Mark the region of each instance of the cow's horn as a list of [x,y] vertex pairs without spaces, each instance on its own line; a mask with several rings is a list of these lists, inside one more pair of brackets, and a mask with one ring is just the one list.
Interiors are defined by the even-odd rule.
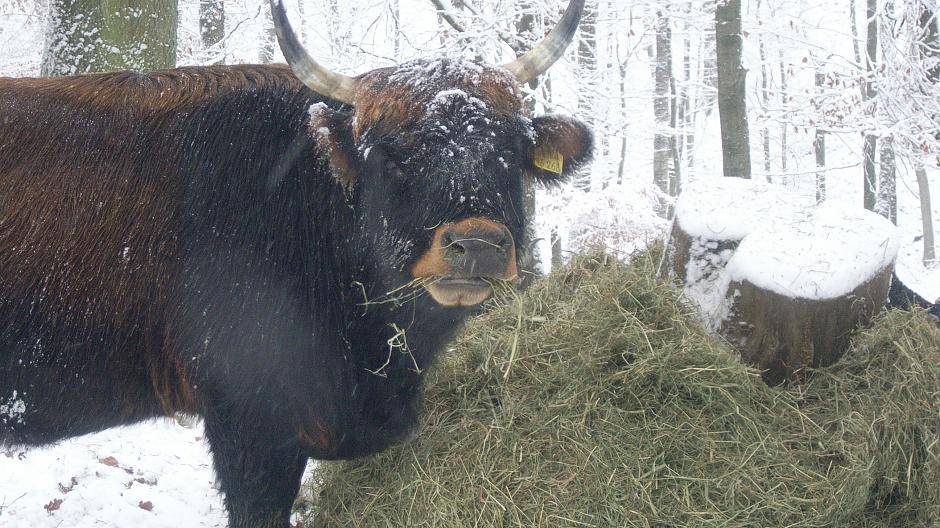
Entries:
[[516,76],[522,84],[528,83],[546,71],[563,55],[566,48],[572,41],[580,20],[585,0],[571,0],[562,18],[549,34],[532,49],[514,61],[503,66]]
[[277,36],[283,55],[297,77],[312,90],[322,95],[351,105],[355,103],[356,95],[356,82],[354,78],[334,72],[316,62],[301,44],[288,19],[282,0],[270,0],[272,16]]

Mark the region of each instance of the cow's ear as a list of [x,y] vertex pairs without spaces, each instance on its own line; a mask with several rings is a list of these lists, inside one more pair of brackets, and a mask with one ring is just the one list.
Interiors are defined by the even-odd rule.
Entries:
[[563,182],[587,163],[593,155],[593,135],[589,128],[581,121],[571,117],[551,114],[534,118],[532,124],[534,131],[534,140],[527,154],[527,171],[535,180],[544,184],[553,184]]
[[359,157],[353,140],[351,123],[352,119],[350,113],[331,110],[324,105],[320,104],[310,107],[310,130],[319,151],[326,158],[331,172],[335,180],[347,189],[351,188],[359,176]]

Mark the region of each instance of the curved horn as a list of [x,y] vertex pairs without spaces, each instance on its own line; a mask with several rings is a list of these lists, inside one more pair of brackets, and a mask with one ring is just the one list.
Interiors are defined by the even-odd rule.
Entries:
[[549,34],[532,49],[512,62],[502,66],[517,77],[521,84],[528,83],[546,71],[563,55],[566,48],[572,41],[580,20],[585,0],[571,0],[562,18]]
[[356,82],[354,78],[334,72],[316,62],[309,53],[305,50],[291,26],[285,11],[283,0],[270,0],[272,16],[279,44],[285,58],[295,74],[302,82],[312,90],[322,95],[352,105],[356,102]]

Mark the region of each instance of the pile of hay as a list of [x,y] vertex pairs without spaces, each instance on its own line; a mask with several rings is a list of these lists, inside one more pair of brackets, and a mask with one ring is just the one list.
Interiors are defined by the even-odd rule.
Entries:
[[360,461],[321,464],[310,493],[306,522],[314,526],[410,527],[721,526],[725,527],[936,526],[940,509],[940,332],[924,314],[892,311],[855,338],[852,348],[838,365],[816,372],[807,386],[768,388],[754,371],[740,365],[731,349],[707,335],[677,292],[653,279],[654,257],[640,257],[629,266],[609,257],[582,257],[516,297],[506,293],[487,314],[472,321],[448,358],[437,368],[427,387],[424,425],[416,441]]

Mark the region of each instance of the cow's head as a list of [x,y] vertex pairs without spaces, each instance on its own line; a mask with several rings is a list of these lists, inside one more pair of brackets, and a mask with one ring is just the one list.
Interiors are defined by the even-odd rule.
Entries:
[[350,77],[328,70],[316,62],[302,47],[287,20],[281,0],[270,0],[282,51],[298,78],[317,93],[345,103],[349,110],[332,110],[323,105],[311,108],[311,129],[321,152],[327,156],[336,183],[347,188],[362,208],[364,229],[373,236],[385,260],[407,280],[418,280],[438,304],[446,306],[470,306],[484,301],[492,292],[494,282],[518,280],[517,258],[525,229],[523,182],[526,178],[548,184],[562,181],[592,156],[592,135],[584,124],[572,118],[550,115],[530,119],[524,112],[519,87],[546,71],[564,52],[577,27],[585,0],[572,0],[558,26],[533,49],[502,68],[450,59],[419,60]]

